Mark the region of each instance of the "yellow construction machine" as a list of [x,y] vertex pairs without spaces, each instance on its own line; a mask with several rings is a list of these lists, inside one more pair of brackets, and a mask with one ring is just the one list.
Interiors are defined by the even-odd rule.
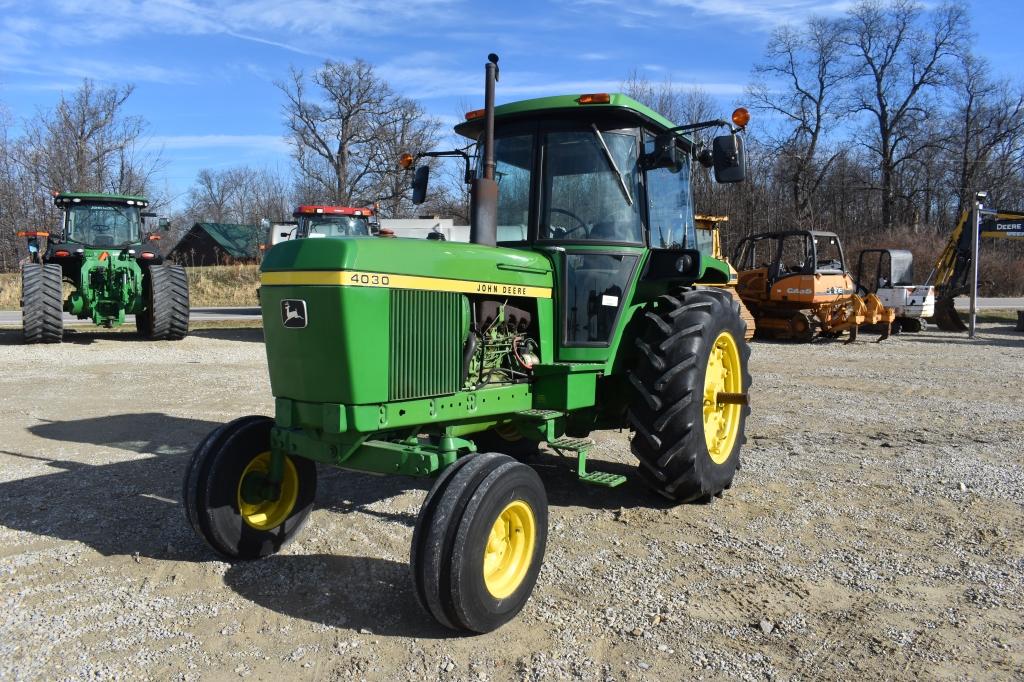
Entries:
[[[955,297],[969,293],[969,281],[972,259],[971,238],[973,229],[969,223],[970,211],[964,211],[961,216],[937,262],[934,270],[936,298],[934,316],[928,319],[944,331],[967,331],[967,326],[954,308]],[[983,212],[979,233],[980,238],[1024,239],[1024,213],[1009,211],[998,210]]]
[[730,274],[728,284],[723,287],[739,302],[740,313],[746,324],[745,338],[749,341],[754,337],[756,329],[756,320],[750,311],[736,292],[736,287],[738,280],[738,273],[725,256],[721,245],[720,226],[729,220],[728,216],[696,214],[695,220],[697,247],[702,253],[706,253],[717,259],[724,261],[729,267]]
[[861,326],[877,326],[882,329],[881,341],[889,336],[896,312],[885,307],[876,295],[858,296],[853,278],[847,271],[839,236],[829,232],[794,230],[753,235],[742,240],[737,247],[731,264],[739,270],[736,291],[755,318],[758,337],[790,339],[810,342],[818,338],[837,338],[846,332],[852,342]]

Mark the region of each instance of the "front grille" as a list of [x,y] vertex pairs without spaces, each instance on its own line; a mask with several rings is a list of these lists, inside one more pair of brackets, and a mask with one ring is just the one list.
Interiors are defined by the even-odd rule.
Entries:
[[406,400],[454,393],[459,390],[462,372],[461,293],[393,289],[391,293],[390,332],[389,395],[391,400]]

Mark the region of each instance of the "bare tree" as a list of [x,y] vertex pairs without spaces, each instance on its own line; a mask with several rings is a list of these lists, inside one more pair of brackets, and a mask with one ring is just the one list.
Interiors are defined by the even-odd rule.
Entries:
[[201,169],[188,193],[188,204],[179,221],[188,226],[196,222],[256,224],[263,218],[276,222],[283,220],[291,214],[288,185],[283,177],[267,169],[256,169],[246,166],[241,166],[224,170]]
[[38,166],[50,191],[112,192],[139,195],[146,191],[154,175],[161,167],[159,159],[139,154],[138,146],[147,126],[142,117],[124,114],[124,105],[135,89],[132,85],[98,88],[93,81],[86,79],[80,88],[69,97],[62,94],[53,111],[43,111],[27,122],[21,164]]
[[994,80],[989,77],[989,65],[982,58],[966,54],[954,76],[956,106],[949,116],[949,127],[956,133],[952,136],[951,153],[948,162],[955,173],[952,191],[958,202],[957,212],[969,203],[975,192],[982,189],[993,191],[996,197],[1006,183],[1020,172],[1020,167],[1015,167],[1014,158],[1019,159],[1024,145],[1024,92],[1004,80]]
[[[432,147],[438,126],[436,121],[427,118],[417,103],[396,94],[385,81],[376,76],[373,66],[361,60],[346,64],[329,60],[313,75],[312,81],[319,91],[315,96],[308,92],[305,74],[292,68],[289,80],[277,84],[286,98],[284,109],[293,153],[300,175],[297,184],[307,199],[343,205],[366,205],[382,199],[387,211],[398,210],[409,190],[396,161],[402,150]],[[410,145],[399,151],[397,145]]]
[[840,151],[835,147],[824,151],[826,133],[846,109],[840,91],[852,74],[843,57],[842,28],[839,22],[817,17],[809,19],[802,28],[783,26],[775,31],[766,49],[766,61],[754,67],[755,82],[747,89],[755,109],[782,117],[781,133],[768,138],[771,151],[779,159],[781,172],[790,194],[797,223],[804,227],[812,222],[812,199]]
[[855,90],[855,107],[871,115],[875,139],[868,145],[878,160],[882,228],[888,230],[894,222],[897,173],[902,165],[929,151],[935,151],[939,145],[934,137],[911,134],[930,116],[925,99],[937,89],[948,84],[951,65],[967,41],[968,20],[966,11],[961,4],[944,4],[929,13],[927,23],[922,7],[912,0],[890,0],[884,4],[877,0],[862,0],[848,12],[844,39],[860,71],[861,85]]

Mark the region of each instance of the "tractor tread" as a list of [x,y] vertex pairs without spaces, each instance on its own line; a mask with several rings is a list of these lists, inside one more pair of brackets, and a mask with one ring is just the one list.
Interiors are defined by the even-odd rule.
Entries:
[[24,341],[29,344],[42,343],[58,343],[62,341],[63,333],[63,313],[62,270],[60,265],[29,263],[22,267],[22,312]]
[[146,309],[143,313],[145,323],[139,327],[148,338],[155,340],[181,340],[187,335],[189,322],[189,295],[187,274],[184,268],[177,265],[166,264],[149,266],[146,276],[145,291]]

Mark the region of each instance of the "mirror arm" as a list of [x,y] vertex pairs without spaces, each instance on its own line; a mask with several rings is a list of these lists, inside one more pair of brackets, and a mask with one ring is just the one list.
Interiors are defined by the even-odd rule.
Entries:
[[423,152],[418,152],[414,158],[418,160],[425,157],[429,158],[452,157],[462,157],[465,167],[463,176],[468,178],[470,173],[471,155],[467,153],[466,149],[457,149],[455,150]]
[[672,133],[687,132],[714,127],[727,127],[734,136],[744,129],[733,125],[731,123],[722,119],[716,119],[707,121],[683,125],[671,128],[666,131]]

